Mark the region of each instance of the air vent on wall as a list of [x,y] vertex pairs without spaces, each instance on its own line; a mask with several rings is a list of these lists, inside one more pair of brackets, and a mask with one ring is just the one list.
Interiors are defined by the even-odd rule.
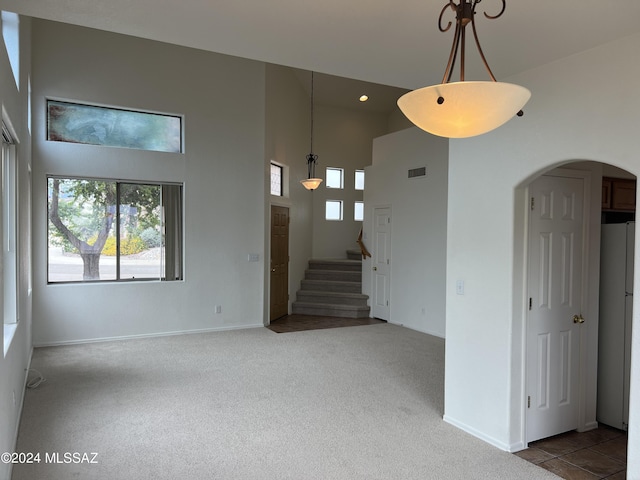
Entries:
[[413,168],[408,170],[408,178],[411,178],[422,177],[426,176],[426,167],[422,166],[424,167]]

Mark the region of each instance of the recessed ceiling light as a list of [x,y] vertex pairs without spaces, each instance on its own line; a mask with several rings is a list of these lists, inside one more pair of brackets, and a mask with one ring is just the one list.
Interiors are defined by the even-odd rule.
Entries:
[[366,102],[367,101],[369,97],[367,95],[363,94],[364,95],[361,95],[359,99],[361,103],[362,102]]

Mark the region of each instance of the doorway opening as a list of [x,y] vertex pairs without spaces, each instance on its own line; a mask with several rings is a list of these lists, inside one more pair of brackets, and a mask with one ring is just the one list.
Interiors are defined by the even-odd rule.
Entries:
[[[633,293],[633,271],[626,268],[633,265],[633,239],[629,240],[635,225],[636,177],[630,173],[610,165],[596,162],[575,162],[541,175],[525,187],[521,205],[527,218],[515,224],[525,233],[523,246],[515,251],[516,266],[520,260],[523,267],[521,304],[515,305],[523,312],[522,333],[524,379],[522,392],[524,426],[523,445],[567,431],[588,431],[603,425],[626,431],[628,419],[631,316]],[[555,201],[560,204],[557,215],[577,214],[578,203],[571,203],[581,194],[584,201],[582,239],[575,233],[561,230],[554,235],[532,224],[536,206],[529,205],[532,197],[539,196],[540,208],[547,208],[551,199],[549,186],[536,186],[542,177],[565,177],[559,182],[564,185],[567,177],[582,178],[583,184],[575,195],[556,194]],[[530,324],[540,321],[539,311],[549,311],[553,295],[570,307],[557,316],[565,323],[555,334],[558,338],[552,342],[553,334],[543,329],[535,330]],[[576,418],[567,422],[562,409],[574,401]],[[618,273],[622,287],[613,289],[611,280],[607,277],[612,271]],[[607,237],[607,229],[621,230],[613,244]],[[577,282],[581,285],[578,297],[571,297],[569,287]],[[542,419],[531,414],[532,408],[552,414]],[[572,262],[563,263],[577,246],[581,251],[581,257],[572,256]],[[549,408],[553,400],[561,407],[554,414]],[[576,270],[571,270],[577,257],[584,264]],[[579,352],[572,368],[571,357],[577,348]],[[557,370],[555,378],[548,375],[553,369]]]

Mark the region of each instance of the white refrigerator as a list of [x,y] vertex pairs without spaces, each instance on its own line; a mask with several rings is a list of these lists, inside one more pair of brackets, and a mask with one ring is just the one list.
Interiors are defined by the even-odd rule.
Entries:
[[633,295],[633,273],[635,221],[619,224],[602,224],[599,330],[597,416],[598,422],[620,429],[628,430],[629,406],[630,360]]

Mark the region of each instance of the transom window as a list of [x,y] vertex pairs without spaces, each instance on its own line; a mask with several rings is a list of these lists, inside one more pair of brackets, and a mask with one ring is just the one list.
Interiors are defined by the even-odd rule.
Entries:
[[182,186],[177,184],[154,184],[97,179],[48,177],[48,283],[135,280],[179,280],[183,279],[182,266]]
[[182,153],[182,118],[178,116],[75,103],[47,100],[47,140],[64,142],[121,147],[163,152]]
[[19,21],[19,17],[16,13],[5,11],[1,11],[2,29],[2,33],[4,42],[8,56],[10,68],[11,68],[17,89],[20,90],[20,80],[19,60],[20,44],[19,40],[20,36]]
[[283,196],[283,167],[274,163],[271,163],[270,168],[270,191],[271,195],[279,196]]

